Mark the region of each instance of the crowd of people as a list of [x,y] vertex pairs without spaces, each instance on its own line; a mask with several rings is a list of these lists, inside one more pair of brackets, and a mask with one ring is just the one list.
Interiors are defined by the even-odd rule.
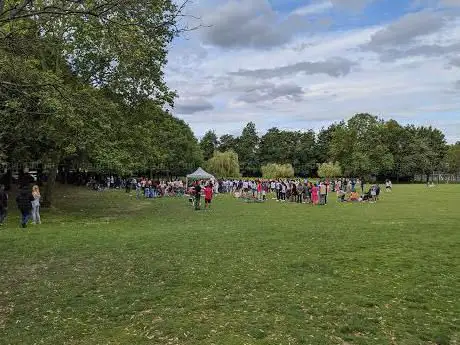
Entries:
[[[340,179],[325,179],[317,181],[294,179],[217,179],[209,180],[213,193],[230,193],[239,198],[247,200],[265,201],[270,193],[278,202],[287,202],[306,203],[314,205],[326,205],[332,193],[336,193],[339,201],[344,202],[360,202],[364,201],[377,202],[380,192],[380,184],[369,184],[368,190],[364,179],[357,178],[342,178]],[[188,186],[180,179],[170,181],[149,179],[144,177],[125,179],[121,179],[108,175],[104,188],[125,188],[127,193],[135,189],[137,198],[153,198],[169,196],[179,196],[195,194],[195,185],[199,184],[203,193],[208,184],[208,180],[196,181]],[[391,181],[387,180],[385,186],[387,191],[391,191],[392,187]]]
[[[246,200],[266,201],[269,194],[278,202],[288,202],[317,205],[326,205],[330,196],[335,193],[339,202],[378,202],[381,189],[379,183],[371,184],[366,191],[366,182],[362,179],[347,178],[315,181],[294,179],[267,179],[251,180],[247,179],[229,180],[210,180],[194,181],[191,186],[186,186],[183,180],[165,181],[156,181],[145,178],[135,178],[123,180],[120,185],[112,184],[113,178],[108,177],[107,182],[107,188],[126,188],[126,193],[135,190],[137,198],[152,198],[168,196],[179,196],[188,195],[190,202],[198,210],[201,205],[201,196],[204,195],[205,203],[205,208],[209,208],[214,195],[218,193],[227,193]],[[33,224],[41,224],[40,211],[40,201],[41,197],[38,185],[34,185],[31,189],[26,185],[19,189],[16,199],[16,203],[21,215],[21,227],[26,228],[31,217]],[[7,216],[8,204],[8,195],[3,185],[0,185],[0,227],[4,222]],[[385,180],[385,192],[392,192],[392,184],[390,180]]]
[[185,193],[185,185],[182,180],[166,181],[155,181],[150,179],[142,178],[137,179],[132,179],[131,183],[130,183],[125,186],[126,192],[130,192],[131,188],[136,190],[136,197],[139,199],[142,195],[146,198],[152,198],[170,196],[183,196]]
[[[283,202],[310,203],[316,205],[325,205],[328,201],[328,197],[331,193],[335,192],[340,201],[377,201],[380,192],[380,188],[379,184],[370,184],[369,189],[366,191],[366,185],[363,179],[326,179],[315,182],[307,180],[290,179],[264,180],[226,180],[218,181],[219,186],[218,191],[222,193],[233,193],[236,197],[249,198],[253,198],[261,200],[266,200],[268,194],[272,193],[278,202]],[[385,184],[387,191],[391,191],[392,187],[391,181],[387,180]]]
[[183,196],[185,193],[185,185],[182,180],[176,179],[171,181],[150,179],[145,177],[134,178],[120,178],[112,176],[105,177],[105,183],[102,183],[95,179],[91,178],[87,184],[88,188],[99,191],[110,189],[123,189],[128,193],[135,189],[136,193],[136,196],[139,200],[141,197],[152,198],[168,196]]
[[[18,196],[17,194],[16,198],[16,202],[18,209],[20,213],[20,224],[22,228],[26,228],[31,217],[32,219],[32,224],[41,224],[40,209],[40,201],[41,197],[40,192],[38,185],[34,185],[31,190],[28,185],[24,185],[19,188]],[[0,185],[0,226],[2,226],[6,219],[8,211],[8,195],[3,185]]]
[[[343,178],[338,179],[314,181],[294,179],[281,179],[271,180],[267,179],[251,180],[247,179],[233,180],[223,180],[213,181],[210,183],[215,193],[232,193],[236,198],[251,199],[265,201],[270,193],[277,202],[291,202],[318,205],[326,205],[328,202],[328,198],[332,193],[336,193],[337,197],[340,202],[364,202],[362,201],[376,202],[379,198],[381,188],[378,183],[370,184],[366,191],[366,184],[363,179]],[[198,181],[189,189],[188,194],[196,194],[195,185],[200,185],[203,190],[207,184],[207,181]],[[392,188],[392,184],[390,180],[385,181],[386,192],[391,192]]]

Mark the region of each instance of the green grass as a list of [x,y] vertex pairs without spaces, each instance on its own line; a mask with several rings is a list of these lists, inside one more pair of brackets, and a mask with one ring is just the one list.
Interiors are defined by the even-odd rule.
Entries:
[[62,189],[54,210],[41,212],[44,224],[23,231],[17,225],[19,216],[11,210],[7,227],[0,230],[0,344],[182,344],[186,345],[227,344],[460,344],[460,185],[445,185],[430,189],[423,186],[395,186],[393,194],[384,194],[378,204],[338,204],[333,199],[327,207],[277,203],[271,200],[263,204],[249,204],[227,197],[217,196],[210,211],[193,211],[185,198],[138,201],[122,192],[92,192],[81,189]]

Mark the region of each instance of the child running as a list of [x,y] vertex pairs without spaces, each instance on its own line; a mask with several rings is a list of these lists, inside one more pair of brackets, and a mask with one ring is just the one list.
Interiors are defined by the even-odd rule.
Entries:
[[205,187],[204,191],[205,197],[205,209],[208,208],[210,208],[213,195],[213,187],[212,183],[210,183]]

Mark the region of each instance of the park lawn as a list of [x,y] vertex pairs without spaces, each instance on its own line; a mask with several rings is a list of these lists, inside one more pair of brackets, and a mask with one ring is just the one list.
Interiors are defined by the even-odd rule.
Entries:
[[18,215],[11,209],[7,226],[0,229],[0,344],[182,344],[186,345],[227,344],[460,344],[460,185],[444,185],[429,189],[419,185],[396,185],[392,194],[384,193],[377,204],[338,204],[332,196],[329,205],[322,207],[280,203],[270,200],[263,204],[248,204],[227,196],[216,196],[212,210],[194,212],[184,197],[139,201],[120,191],[94,192],[76,188],[60,189],[53,211],[42,211],[43,224],[24,231],[18,227]]

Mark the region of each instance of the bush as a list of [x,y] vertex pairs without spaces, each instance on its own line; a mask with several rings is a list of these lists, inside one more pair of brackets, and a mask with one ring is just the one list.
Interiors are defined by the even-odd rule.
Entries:
[[339,163],[338,162],[334,163],[331,162],[327,163],[323,163],[319,165],[317,173],[319,177],[324,178],[338,177],[342,176],[342,169]]
[[271,163],[261,167],[263,177],[266,178],[276,179],[277,178],[285,178],[294,177],[294,169],[291,164],[281,164]]

